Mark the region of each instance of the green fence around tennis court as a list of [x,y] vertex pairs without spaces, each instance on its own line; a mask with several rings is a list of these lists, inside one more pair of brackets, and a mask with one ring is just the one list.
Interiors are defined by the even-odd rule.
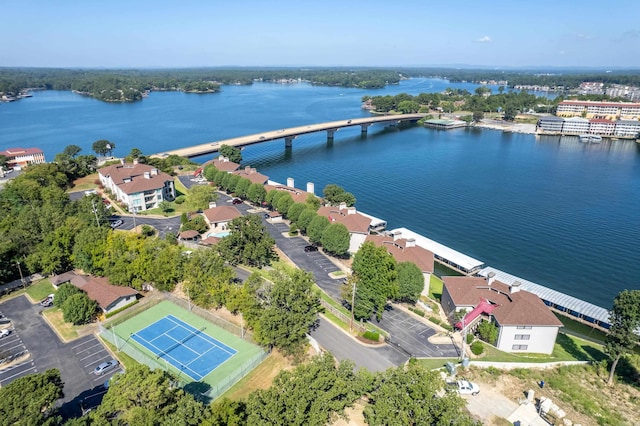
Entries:
[[191,305],[186,301],[167,294],[155,295],[148,303],[141,304],[134,307],[134,312],[129,312],[105,324],[100,326],[100,336],[113,344],[118,351],[122,351],[138,362],[147,366],[152,369],[161,368],[174,374],[182,387],[193,381],[173,366],[165,362],[132,339],[131,335],[169,314],[173,315],[188,323],[198,329],[206,327],[206,333],[217,340],[235,349],[237,353],[231,359],[224,363],[200,381],[210,386],[202,395],[211,400],[215,399],[241,379],[263,361],[267,355],[261,348],[252,343],[253,339],[251,334],[239,327],[200,308]]

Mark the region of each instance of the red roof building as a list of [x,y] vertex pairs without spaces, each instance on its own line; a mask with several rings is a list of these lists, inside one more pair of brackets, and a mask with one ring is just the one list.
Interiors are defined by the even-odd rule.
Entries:
[[38,148],[9,148],[3,151],[0,151],[0,155],[7,157],[7,166],[13,168],[23,168],[31,164],[40,164],[46,162],[43,151]]

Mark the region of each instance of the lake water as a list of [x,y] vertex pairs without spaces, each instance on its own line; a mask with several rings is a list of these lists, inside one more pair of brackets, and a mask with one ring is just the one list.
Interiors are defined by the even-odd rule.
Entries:
[[[338,183],[357,197],[357,209],[387,220],[390,228],[405,227],[485,262],[486,264],[607,308],[620,290],[640,288],[640,147],[633,141],[605,141],[598,145],[580,143],[576,137],[540,137],[479,129],[440,131],[416,127],[401,129],[371,126],[367,138],[361,138],[359,128],[338,130],[333,143],[327,143],[325,133],[306,135],[294,140],[292,150],[285,150],[283,140],[256,145],[243,149],[244,165],[251,165],[280,183],[294,177],[297,186],[305,190],[306,182],[314,182],[317,195],[327,183]],[[40,146],[49,161],[68,144],[77,144],[90,154],[93,141],[106,138],[116,144],[115,155],[125,155],[135,146],[147,154],[248,134],[327,121],[369,116],[360,107],[361,96],[442,91],[448,87],[474,89],[474,84],[455,84],[435,79],[410,79],[378,91],[310,86],[306,84],[282,85],[261,83],[250,86],[224,86],[221,94],[199,95],[169,92],[152,94],[141,102],[130,104],[109,104],[66,92],[35,92],[33,98],[0,105],[0,148]]]

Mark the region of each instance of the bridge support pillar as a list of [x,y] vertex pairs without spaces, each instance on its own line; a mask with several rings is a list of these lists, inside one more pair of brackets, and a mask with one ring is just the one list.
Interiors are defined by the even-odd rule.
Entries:
[[368,128],[371,124],[361,124],[361,135],[365,135],[367,134]]
[[285,148],[291,148],[292,146],[292,141],[296,138],[292,136],[289,137],[285,137]]
[[337,130],[338,129],[328,129],[327,132],[327,141],[333,141],[334,139],[334,135]]

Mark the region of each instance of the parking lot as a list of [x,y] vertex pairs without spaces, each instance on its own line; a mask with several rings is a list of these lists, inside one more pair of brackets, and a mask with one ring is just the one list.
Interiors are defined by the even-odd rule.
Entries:
[[40,373],[52,368],[58,368],[64,383],[64,397],[61,401],[61,414],[67,418],[81,415],[80,403],[97,395],[103,394],[104,390],[101,385],[115,373],[122,370],[120,366],[101,376],[96,376],[93,371],[97,365],[112,358],[111,354],[101,342],[92,334],[88,335],[67,343],[62,342],[49,326],[41,315],[42,307],[37,304],[31,304],[24,295],[0,303],[0,310],[12,323],[14,329],[10,335],[0,340],[0,347],[20,350],[23,346],[31,355],[29,360],[0,370],[0,385],[4,386],[12,381],[29,374]]

